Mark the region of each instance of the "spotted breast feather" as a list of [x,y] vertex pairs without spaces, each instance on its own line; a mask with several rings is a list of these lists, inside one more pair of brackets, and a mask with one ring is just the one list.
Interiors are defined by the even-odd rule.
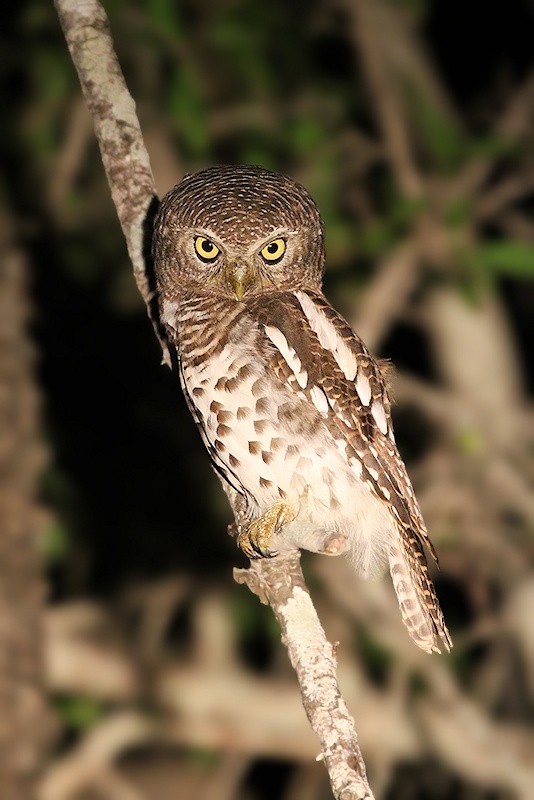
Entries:
[[[211,303],[191,309],[187,336],[180,339],[182,385],[218,473],[245,499],[250,519],[259,518],[283,500],[291,505],[297,518],[293,526],[336,531],[346,542],[357,570],[365,576],[388,562],[403,618],[412,638],[425,650],[437,649],[437,636],[449,647],[450,640],[428,571],[423,545],[434,555],[406,470],[397,450],[393,434],[386,385],[376,362],[347,324],[319,293],[270,291],[250,298],[246,303]],[[216,317],[221,333],[216,340],[203,332],[212,329],[211,314]],[[312,549],[304,538],[300,545]]]

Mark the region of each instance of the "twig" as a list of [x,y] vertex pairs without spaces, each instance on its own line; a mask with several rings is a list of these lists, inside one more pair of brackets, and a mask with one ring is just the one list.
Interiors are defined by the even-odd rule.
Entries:
[[76,97],[69,110],[67,123],[66,140],[63,149],[58,155],[54,167],[50,172],[48,191],[49,203],[56,217],[60,218],[64,216],[63,205],[65,198],[73,185],[79,169],[80,164],[83,160],[86,148],[91,135],[91,119],[85,103],[81,97]]
[[352,322],[354,329],[365,342],[372,352],[377,352],[383,340],[393,325],[406,308],[409,300],[419,281],[420,257],[420,247],[415,239],[404,242],[388,254],[377,268],[376,273],[358,299]]
[[95,131],[112,196],[126,241],[137,285],[145,303],[166,360],[170,364],[164,337],[159,323],[154,301],[154,285],[151,274],[150,261],[147,257],[147,234],[157,202],[156,190],[148,155],[143,139],[133,100],[128,91],[113,45],[107,15],[98,0],[56,0],[55,4],[73,62],[77,70],[85,99],[94,121]]
[[528,214],[516,209],[510,209],[500,216],[498,223],[500,227],[509,237],[520,239],[530,243],[534,242],[534,225]]
[[507,207],[519,201],[534,191],[534,174],[530,171],[512,175],[504,179],[496,186],[486,191],[477,201],[475,207],[475,214],[478,222],[485,222],[492,219],[501,213]]
[[406,197],[415,198],[421,197],[423,190],[422,182],[413,157],[412,149],[406,116],[395,76],[386,59],[389,41],[389,32],[392,20],[387,8],[376,0],[359,0],[352,2],[345,0],[344,5],[354,32],[354,38],[357,43],[366,79],[368,83],[392,168],[399,187]]
[[[94,785],[113,774],[113,762],[123,753],[129,749],[154,744],[158,737],[158,730],[147,715],[130,711],[118,711],[108,717],[89,731],[80,743],[67,755],[54,764],[42,782],[38,794],[39,800],[68,800],[82,790]],[[127,797],[123,781],[117,774],[114,779],[121,784],[121,795]],[[133,795],[133,788],[128,800],[140,795]]]
[[[128,92],[113,47],[107,18],[98,0],[56,0],[56,5],[73,60],[78,71],[86,100],[95,120],[95,128],[113,198],[126,239],[138,286],[150,312],[153,308],[153,295],[149,264],[145,259],[145,234],[154,207],[155,189],[149,162],[132,99]],[[250,570],[235,576],[269,601],[282,626],[283,636],[300,683],[303,702],[309,718],[321,741],[322,753],[336,797],[340,800],[372,800],[354,726],[338,690],[334,655],[321,627],[305,586],[300,568],[299,553],[252,565]],[[165,343],[153,312],[152,320],[165,352]]]
[[[494,126],[494,132],[498,137],[511,142],[522,142],[532,129],[532,113],[534,94],[534,73],[530,73],[525,80],[500,112]],[[495,157],[483,157],[469,160],[467,166],[453,179],[449,181],[450,198],[474,198],[483,187],[495,165]]]
[[283,639],[299,681],[304,706],[309,719],[321,742],[321,757],[327,767],[335,797],[341,800],[362,800],[373,797],[367,782],[365,767],[361,754],[353,721],[340,694],[336,676],[336,659],[332,645],[327,641],[304,581],[300,565],[300,552],[294,552],[263,563],[253,562],[249,570],[235,570],[235,580],[246,585],[265,603],[270,604],[281,626]]

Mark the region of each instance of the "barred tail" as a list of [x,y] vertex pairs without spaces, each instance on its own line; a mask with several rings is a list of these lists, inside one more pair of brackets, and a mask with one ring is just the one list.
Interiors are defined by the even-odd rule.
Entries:
[[411,637],[419,647],[428,652],[441,652],[438,646],[440,638],[448,651],[452,644],[436,594],[434,586],[429,576],[425,555],[419,538],[413,530],[404,528],[401,532],[402,545],[390,551],[389,558],[389,565],[394,588],[397,596],[403,621]]

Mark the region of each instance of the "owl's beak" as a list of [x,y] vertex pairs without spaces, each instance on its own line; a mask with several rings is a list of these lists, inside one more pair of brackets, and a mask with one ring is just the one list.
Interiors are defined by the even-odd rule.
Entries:
[[251,270],[247,265],[239,264],[233,264],[230,268],[228,277],[230,283],[238,301],[241,301],[248,287],[253,280],[253,275]]

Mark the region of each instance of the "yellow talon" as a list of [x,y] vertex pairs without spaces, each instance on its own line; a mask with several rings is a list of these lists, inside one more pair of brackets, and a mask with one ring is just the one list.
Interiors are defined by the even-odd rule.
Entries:
[[271,552],[270,548],[272,537],[279,532],[284,525],[294,520],[296,515],[293,509],[286,503],[278,503],[267,510],[259,519],[255,520],[244,530],[239,533],[237,539],[237,544],[249,558],[254,559],[262,557],[272,557],[278,554],[275,551]]

